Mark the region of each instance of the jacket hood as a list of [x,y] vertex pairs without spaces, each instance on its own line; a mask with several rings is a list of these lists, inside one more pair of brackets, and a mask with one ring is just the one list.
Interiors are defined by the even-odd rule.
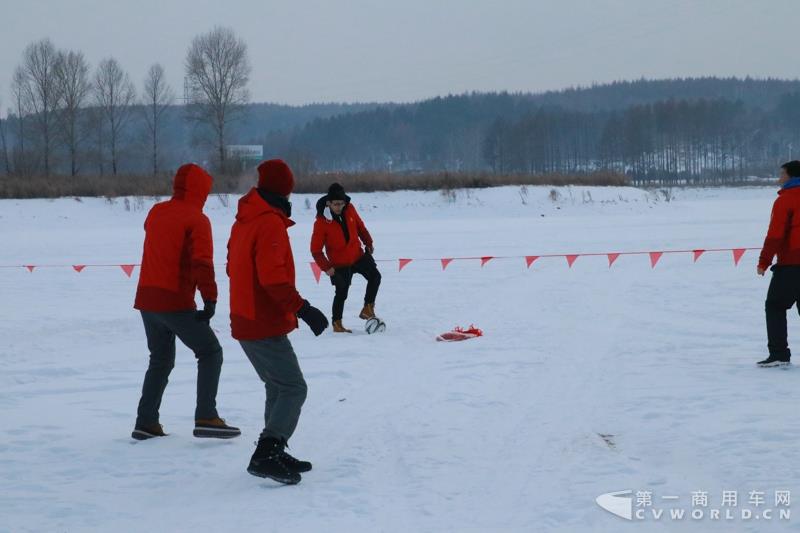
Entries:
[[800,188],[800,177],[794,177],[790,179],[783,185],[779,191],[779,195],[780,194],[785,191]]
[[236,221],[242,223],[247,223],[261,216],[270,214],[280,217],[285,224],[287,228],[296,224],[290,219],[280,210],[267,203],[261,196],[256,188],[253,188],[239,200],[236,217]]
[[195,164],[185,164],[180,167],[176,173],[173,184],[173,199],[183,200],[198,206],[202,209],[207,199],[212,187],[213,179],[204,169]]
[[[316,204],[317,216],[321,218],[326,218],[325,211],[326,207],[326,203],[328,200],[328,196],[327,194],[318,199]],[[351,199],[349,196],[345,195],[345,203],[346,201],[345,209],[350,205]]]

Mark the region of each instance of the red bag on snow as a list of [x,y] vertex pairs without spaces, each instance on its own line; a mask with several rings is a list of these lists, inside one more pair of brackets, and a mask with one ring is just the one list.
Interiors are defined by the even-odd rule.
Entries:
[[436,337],[436,341],[448,342],[461,341],[483,336],[483,332],[472,324],[467,330],[460,327],[456,327],[451,331],[441,334]]

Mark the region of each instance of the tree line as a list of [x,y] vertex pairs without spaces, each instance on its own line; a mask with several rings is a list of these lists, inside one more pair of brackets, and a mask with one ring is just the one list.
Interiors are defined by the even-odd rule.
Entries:
[[[73,176],[79,174],[118,175],[121,169],[121,157],[135,144],[137,159],[142,159],[143,145],[148,147],[149,172],[156,176],[160,172],[161,150],[166,115],[176,100],[175,92],[168,84],[163,66],[155,62],[149,69],[139,89],[118,61],[112,57],[104,58],[93,71],[81,51],[58,49],[48,38],[27,45],[13,76],[8,117],[0,121],[0,153],[5,174],[19,176],[65,174]],[[188,48],[184,64],[186,87],[183,114],[191,134],[191,145],[211,155],[216,169],[225,169],[231,124],[241,118],[243,108],[249,98],[247,85],[251,69],[246,44],[228,28],[218,27],[195,37]]]
[[622,111],[592,113],[543,110],[512,123],[497,121],[490,128],[484,146],[484,157],[496,172],[583,172],[600,169],[622,172],[639,182],[674,182],[691,183],[720,182],[773,175],[780,164],[797,156],[800,139],[797,119],[800,108],[800,91],[783,95],[773,110],[748,107],[740,100],[715,99],[679,100],[671,99],[650,104],[636,105]]
[[250,103],[246,85],[251,70],[246,45],[229,29],[217,28],[192,40],[184,62],[185,100],[181,102],[166,82],[164,68],[154,63],[138,88],[114,57],[102,60],[92,72],[80,51],[58,50],[47,39],[28,46],[15,73],[8,117],[0,122],[0,171],[10,175],[155,174],[189,160],[207,163],[215,172],[232,175],[243,170],[241,161],[232,160],[225,148],[228,144],[262,145],[265,157],[286,158],[299,175],[333,172],[426,173],[449,172],[511,174],[579,174],[606,170],[627,175],[636,182],[688,182],[721,181],[771,175],[778,164],[797,155],[800,144],[800,81],[775,79],[699,78],[630,81],[540,93],[476,93],[444,96],[407,104],[317,104],[297,107]]
[[[658,92],[647,82],[633,82],[584,90],[586,98],[546,95],[540,99],[506,93],[451,96],[414,104],[376,109],[316,120],[292,132],[273,133],[263,141],[274,150],[286,153],[317,171],[349,171],[388,170],[397,172],[460,171],[489,171],[499,174],[583,173],[604,170],[624,173],[637,182],[683,182],[726,181],[773,175],[779,163],[797,157],[800,150],[800,83],[780,80],[676,80],[670,92],[666,82],[657,82]],[[588,110],[587,100],[598,104],[597,92],[609,95],[608,106]],[[560,101],[560,106],[542,101]],[[674,95],[660,100],[662,94]]]

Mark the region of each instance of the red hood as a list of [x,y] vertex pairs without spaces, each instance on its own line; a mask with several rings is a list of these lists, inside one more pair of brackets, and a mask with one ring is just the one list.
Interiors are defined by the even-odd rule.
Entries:
[[296,224],[290,219],[279,209],[272,206],[265,201],[258,192],[256,188],[252,188],[249,192],[240,199],[238,203],[238,208],[236,216],[236,220],[241,223],[247,223],[260,216],[267,214],[273,214],[280,217],[285,224],[287,228]]
[[185,164],[180,167],[175,175],[173,187],[174,191],[172,199],[183,200],[198,206],[202,209],[211,190],[213,179],[204,169],[195,164]]

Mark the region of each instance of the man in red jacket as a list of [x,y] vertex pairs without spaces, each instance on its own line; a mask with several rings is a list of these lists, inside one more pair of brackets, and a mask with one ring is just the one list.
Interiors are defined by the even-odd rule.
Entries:
[[[212,177],[196,164],[186,164],[179,168],[174,179],[174,194],[169,201],[156,204],[150,211],[144,224],[145,236],[142,264],[134,307],[141,312],[150,353],[149,367],[145,375],[133,438],[139,440],[166,436],[159,422],[159,408],[175,359],[176,337],[194,352],[197,359],[197,398],[194,435],[198,437],[231,438],[240,435],[239,429],[228,425],[219,417],[216,408],[216,397],[222,362],[222,349],[210,325],[215,309],[217,293],[214,271],[211,225],[202,210],[212,186]],[[196,311],[195,290],[200,290],[205,305],[203,311]]]
[[758,366],[767,367],[789,365],[791,354],[788,346],[786,311],[800,301],[800,161],[795,160],[782,165],[779,182],[781,186],[773,206],[770,224],[760,256],[757,271],[758,275],[763,276],[772,263],[773,257],[777,254],[777,263],[771,267],[773,273],[765,303],[769,355],[767,359],[758,362]]
[[[319,199],[317,203],[317,214],[311,240],[311,253],[318,267],[329,276],[335,288],[335,294],[332,307],[332,320],[334,333],[352,333],[342,323],[344,306],[354,272],[362,275],[367,281],[364,305],[358,317],[365,320],[375,317],[375,302],[381,280],[381,275],[373,258],[374,247],[372,238],[365,225],[340,184],[334,183],[329,188],[328,194]],[[329,209],[332,218],[325,217],[325,208]],[[365,250],[360,246],[363,241]]]
[[294,261],[287,229],[294,225],[291,217],[291,204],[288,199],[293,189],[294,179],[290,168],[282,160],[269,160],[258,165],[259,185],[240,199],[228,246],[228,273],[230,280],[230,295],[232,336],[238,340],[266,388],[265,426],[247,469],[252,475],[269,478],[287,484],[295,484],[301,480],[300,474],[311,469],[311,463],[295,459],[285,451],[289,439],[295,431],[307,392],[307,386],[287,334],[298,327],[298,317],[307,323],[315,335],[320,335],[328,325],[326,316],[301,297],[296,288]]

